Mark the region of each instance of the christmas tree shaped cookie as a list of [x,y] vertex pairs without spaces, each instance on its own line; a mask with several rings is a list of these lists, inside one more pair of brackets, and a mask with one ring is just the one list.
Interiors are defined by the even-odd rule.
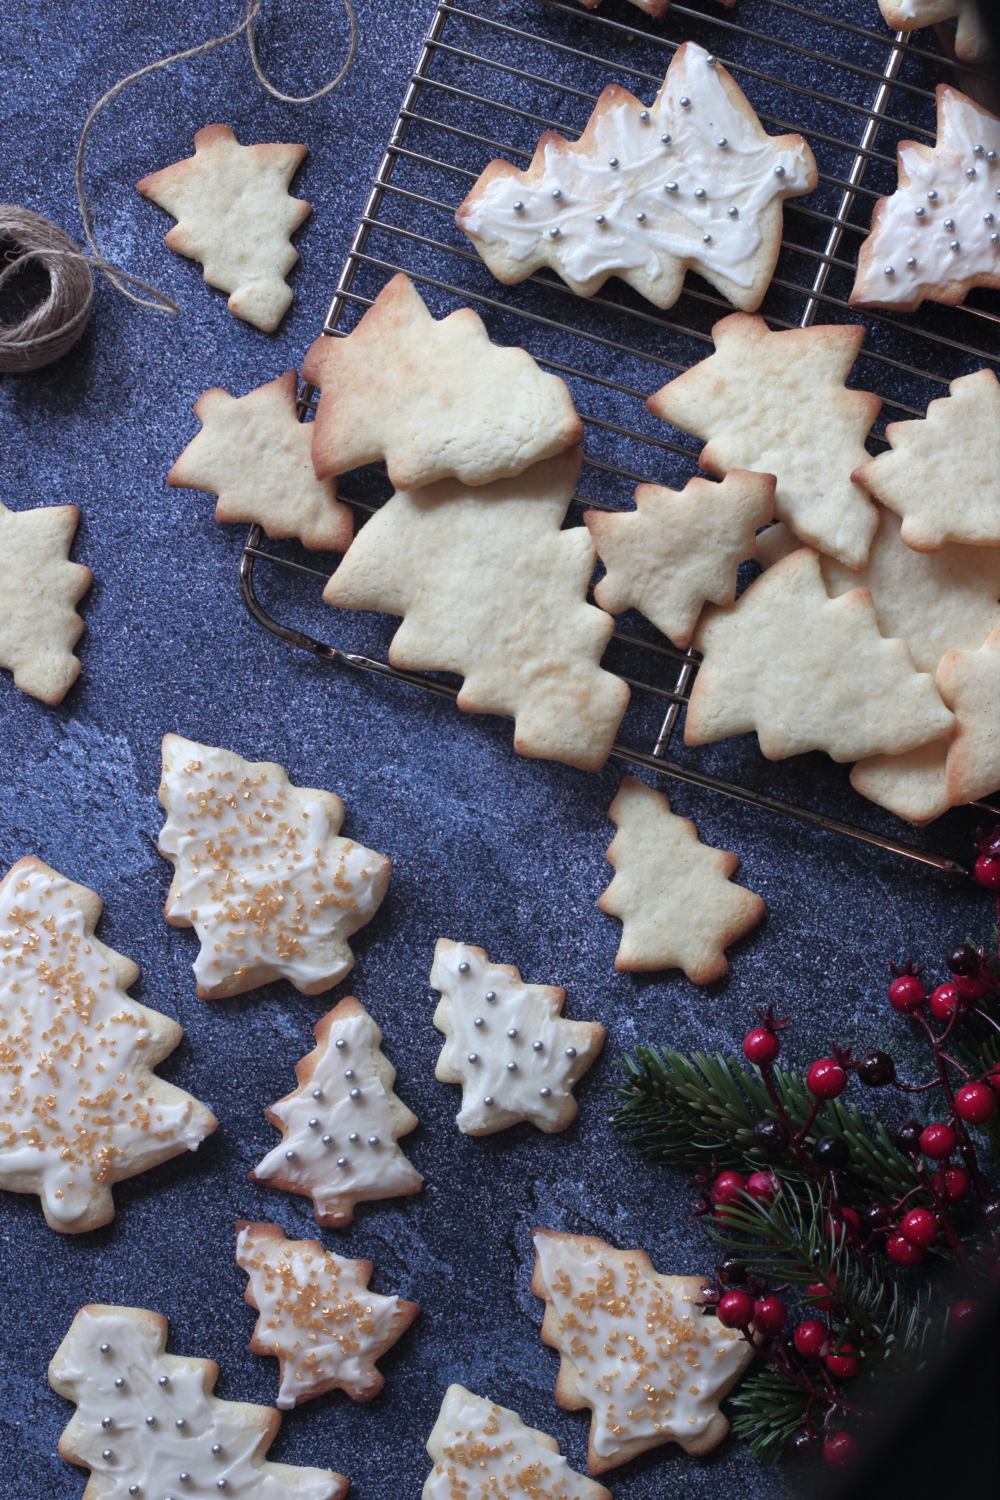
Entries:
[[587,511],[583,517],[607,571],[594,590],[595,602],[614,615],[635,606],[679,647],[688,647],[703,604],[708,600],[724,606],[735,601],[738,563],[754,557],[756,531],[773,517],[774,476],[731,470],[720,484],[694,477],[681,492],[646,483],[635,490],[636,511],[629,513]]
[[957,29],[954,41],[955,55],[964,62],[982,61],[989,56],[989,37],[976,0],[878,0],[880,11],[892,30],[908,32],[957,18]]
[[1000,548],[1000,383],[992,370],[984,369],[951,382],[949,396],[930,402],[925,419],[893,423],[885,429],[891,448],[857,469],[855,476],[879,500],[902,518],[901,537],[906,546],[921,552],[938,552],[947,541]]
[[571,1090],[596,1057],[606,1038],[605,1028],[598,1023],[567,1021],[560,1015],[566,994],[562,988],[524,984],[516,967],[492,964],[482,949],[444,939],[438,939],[429,985],[441,994],[432,1024],[447,1037],[434,1072],[439,1081],[463,1085],[462,1107],[455,1121],[465,1135],[487,1135],[526,1119],[548,1134],[564,1130],[575,1119],[578,1107]]
[[420,1312],[419,1304],[370,1292],[367,1285],[373,1269],[371,1261],[348,1259],[328,1251],[316,1240],[289,1241],[277,1224],[241,1222],[238,1226],[236,1261],[249,1275],[246,1301],[260,1313],[250,1347],[253,1353],[278,1357],[281,1381],[276,1407],[286,1410],[333,1389],[342,1389],[355,1401],[370,1401],[386,1384],[374,1362],[398,1340]]
[[221,1400],[212,1394],[220,1370],[213,1360],[166,1354],[167,1322],[160,1314],[142,1309],[88,1304],[79,1311],[49,1366],[49,1382],[55,1391],[78,1407],[58,1442],[60,1456],[92,1471],[83,1500],[119,1499],[164,1500],[169,1496],[230,1494],[234,1500],[342,1500],[350,1482],[337,1472],[270,1462],[265,1456],[280,1427],[281,1416],[272,1408]]
[[524,1493],[533,1500],[612,1500],[609,1490],[571,1469],[552,1436],[527,1426],[515,1413],[472,1393],[461,1385],[451,1384],[446,1391],[438,1418],[426,1445],[435,1466],[424,1485],[421,1500],[492,1500]]
[[336,484],[315,478],[311,460],[312,429],[298,420],[296,406],[298,383],[294,368],[279,378],[236,399],[219,387],[204,392],[193,409],[203,428],[187,446],[166,476],[169,485],[210,491],[219,496],[214,518],[221,523],[257,523],[273,538],[299,537],[307,548],[343,551],[350,545],[353,528],[352,510],[336,501]]
[[96,893],[64,878],[35,857],[17,860],[0,883],[0,1077],[0,1188],[39,1195],[47,1224],[60,1232],[77,1233],[96,1229],[114,1218],[112,1185],[197,1146],[218,1123],[209,1110],[181,1089],[156,1077],[151,1070],[177,1046],[184,1032],[177,1023],[129,998],[126,992],[138,979],[138,967],[93,936],[103,905]]
[[711,329],[717,352],[684,372],[649,398],[646,406],[655,416],[707,442],[698,462],[707,473],[722,476],[737,467],[775,475],[774,515],[788,524],[798,538],[856,570],[865,564],[878,516],[864,489],[851,476],[869,458],[864,442],[881,405],[879,396],[844,387],[865,335],[861,325],[829,325],[772,332],[762,318],[733,313]]
[[195,927],[202,947],[194,966],[199,996],[215,999],[240,994],[283,976],[303,994],[315,995],[334,987],[354,966],[348,938],[373,917],[383,899],[391,870],[391,860],[339,835],[345,808],[340,798],[331,792],[293,786],[283,768],[270,762],[251,763],[234,753],[169,734],[163,740],[163,774],[158,796],[167,814],[157,847],[175,868],[164,914],[171,926]]
[[11,671],[18,689],[52,705],[60,703],[82,668],[72,649],[85,627],[75,608],[94,578],[90,568],[67,560],[80,514],[76,505],[40,507],[15,513],[0,502],[0,667]]
[[671,812],[668,798],[632,777],[626,777],[608,813],[618,830],[605,855],[617,873],[598,901],[601,909],[624,922],[615,968],[624,971],[651,971],[679,966],[694,983],[707,985],[722,977],[729,969],[724,950],[758,924],[766,911],[764,900],[730,880],[740,863],[736,855],[701,844],[694,823]]
[[312,434],[315,471],[323,479],[384,458],[392,484],[407,491],[452,476],[473,487],[516,474],[583,441],[583,428],[564,381],[541,371],[526,350],[493,345],[479,316],[468,307],[435,321],[409,278],[400,273],[391,279],[355,329],[345,338],[322,336],[312,344],[304,364],[304,378],[322,390]]
[[289,183],[308,151],[303,144],[270,144],[240,145],[229,125],[215,124],[200,129],[194,136],[195,154],[141,179],[136,188],[179,221],[164,237],[168,247],[202,264],[205,282],[230,294],[227,306],[234,315],[270,333],[276,329],[293,298],[284,278],[300,257],[288,238],[312,211],[309,204],[288,194]]
[[557,760],[585,769],[598,769],[606,760],[630,695],[626,684],[598,665],[614,627],[609,615],[585,602],[596,553],[585,527],[561,530],[582,461],[579,449],[534,465],[521,476],[468,490],[453,479],[395,494],[363,527],[324,591],[324,600],[340,607],[383,611],[405,617],[389,648],[389,661],[398,668],[454,671],[465,678],[457,703],[465,711],[509,714],[515,718],[515,750],[524,755]]
[[536,1261],[531,1290],[546,1302],[541,1338],[562,1356],[555,1395],[558,1405],[566,1410],[592,1409],[587,1465],[591,1474],[603,1473],[650,1449],[672,1441],[692,1455],[701,1456],[719,1444],[730,1428],[718,1405],[754,1357],[754,1351],[735,1329],[725,1329],[714,1315],[704,1315],[698,1305],[704,1298],[704,1277],[659,1275],[644,1250],[618,1250],[595,1237],[539,1229],[534,1234]]
[[962,303],[973,286],[999,287],[1000,279],[1000,119],[946,83],[937,86],[937,144],[902,141],[898,147],[898,189],[890,196],[877,200],[869,234],[859,252],[857,277],[849,300],[856,306],[883,306],[912,311],[926,299],[952,306]]
[[693,643],[705,655],[689,699],[684,742],[695,746],[756,729],[762,753],[771,760],[814,749],[824,749],[835,761],[857,760],[873,754],[901,753],[942,736],[954,723],[927,673],[916,673],[904,641],[880,636],[870,591],[858,587],[832,600],[825,589],[818,554],[804,547],[786,556],[762,574],[730,609],[706,607]]
[[809,192],[817,183],[816,162],[801,135],[768,136],[736,82],[701,46],[689,41],[677,49],[656,100],[648,107],[617,84],[605,88],[580,139],[572,144],[554,132],[543,133],[530,166],[522,172],[503,159],[490,162],[455,215],[496,278],[509,284],[522,281],[541,266],[551,266],[579,295],[592,296],[612,274],[620,277],[659,307],[670,308],[680,295],[687,269],[694,268],[738,307],[751,311],[760,304],[774,269],[781,240],[783,199]]
[[344,1227],[352,1222],[355,1203],[413,1194],[421,1190],[422,1180],[397,1144],[397,1138],[413,1130],[418,1120],[393,1092],[396,1071],[381,1052],[382,1032],[355,997],[346,997],[315,1026],[317,1046],[296,1065],[297,1088],[266,1111],[267,1118],[282,1131],[283,1139],[252,1171],[250,1179],[312,1198],[318,1223],[326,1227]]

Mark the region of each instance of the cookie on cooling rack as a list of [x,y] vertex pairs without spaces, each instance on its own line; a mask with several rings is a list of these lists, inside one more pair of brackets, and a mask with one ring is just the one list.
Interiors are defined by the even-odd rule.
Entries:
[[895,31],[909,32],[953,19],[958,20],[954,44],[956,56],[964,62],[977,62],[985,60],[990,54],[989,37],[980,17],[977,0],[878,0],[880,10],[888,25]]
[[592,296],[611,275],[618,276],[659,307],[668,308],[679,298],[687,269],[694,268],[736,306],[749,311],[759,306],[774,270],[781,240],[783,199],[812,191],[817,181],[816,162],[801,135],[768,136],[739,87],[724,68],[700,46],[689,41],[677,49],[656,100],[649,107],[615,84],[604,90],[579,141],[573,144],[551,131],[541,135],[531,166],[523,172],[504,160],[491,161],[457,211],[456,220],[500,282],[519,283],[541,266],[550,266],[579,295]]
[[76,505],[36,507],[25,511],[12,511],[0,502],[0,667],[12,671],[15,685],[22,691],[52,705],[60,703],[79,674],[82,666],[72,649],[85,627],[75,607],[90,586],[94,575],[88,567],[68,560],[80,513]]
[[859,252],[857,277],[849,300],[856,307],[889,307],[912,312],[926,299],[952,306],[962,303],[973,286],[1000,287],[1000,119],[948,84],[937,87],[937,138],[935,146],[904,140],[898,147],[899,186],[894,194],[877,200],[870,231]]

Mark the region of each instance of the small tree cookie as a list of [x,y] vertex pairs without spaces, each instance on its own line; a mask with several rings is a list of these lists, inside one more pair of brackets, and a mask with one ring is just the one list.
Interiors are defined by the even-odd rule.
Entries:
[[869,460],[865,440],[881,405],[880,397],[844,386],[865,335],[861,325],[826,325],[772,332],[762,318],[734,313],[712,327],[717,352],[684,372],[649,398],[647,408],[665,421],[708,442],[698,461],[707,472],[721,477],[736,467],[776,475],[774,514],[789,525],[798,538],[855,570],[864,565],[878,516],[865,490],[852,479],[852,472]]
[[195,154],[141,179],[136,188],[179,221],[164,237],[168,247],[203,264],[205,282],[230,294],[227,306],[234,315],[268,332],[275,331],[294,296],[284,279],[300,257],[288,238],[311,213],[311,205],[288,194],[288,185],[309,149],[301,144],[270,144],[240,145],[229,125],[215,124],[200,129],[194,136]]
[[526,1425],[515,1413],[474,1394],[457,1383],[446,1390],[438,1418],[426,1445],[435,1466],[424,1485],[421,1500],[495,1500],[524,1493],[533,1500],[613,1500],[608,1489],[570,1469],[554,1438]]
[[763,899],[730,880],[740,864],[737,855],[702,845],[693,822],[672,813],[667,797],[630,776],[625,778],[608,814],[618,830],[605,855],[617,873],[597,902],[602,910],[623,921],[622,938],[615,961],[616,970],[641,972],[680,967],[694,984],[707,985],[726,975],[729,967],[724,950],[759,923],[766,909]]
[[298,383],[294,368],[282,376],[236,399],[219,387],[204,392],[193,409],[203,426],[167,473],[168,485],[210,491],[219,496],[214,518],[220,523],[257,523],[273,538],[299,537],[307,548],[344,552],[350,544],[354,521],[350,507],[337,502],[335,482],[316,479],[311,460],[312,427],[297,420],[296,403]]
[[316,1047],[295,1066],[298,1088],[265,1111],[267,1119],[282,1131],[283,1140],[250,1173],[251,1180],[312,1198],[317,1222],[326,1227],[344,1228],[352,1222],[355,1203],[413,1194],[420,1191],[423,1180],[397,1145],[397,1138],[414,1130],[418,1120],[392,1091],[397,1072],[381,1051],[382,1032],[354,996],[342,999],[315,1027]]
[[680,648],[688,647],[705,600],[724,606],[735,602],[738,564],[755,556],[756,530],[772,519],[775,482],[773,476],[732,469],[720,484],[694,477],[680,492],[652,484],[640,485],[635,492],[636,510],[630,513],[587,511],[583,517],[607,571],[594,590],[595,602],[614,615],[635,606]]
[[269,1462],[265,1456],[279,1429],[282,1417],[272,1408],[222,1400],[211,1394],[220,1374],[213,1360],[165,1354],[168,1323],[161,1315],[144,1309],[90,1305],[81,1308],[49,1365],[51,1388],[78,1407],[58,1442],[60,1456],[92,1471],[82,1500],[135,1496],[148,1500],[168,1495],[229,1493],[236,1500],[343,1500],[349,1480],[334,1471]]
[[434,1072],[439,1081],[463,1086],[462,1107],[455,1120],[461,1132],[474,1136],[490,1134],[526,1119],[548,1134],[567,1129],[579,1109],[571,1091],[602,1048],[607,1032],[599,1023],[569,1021],[560,1016],[566,991],[556,987],[525,984],[514,966],[492,964],[483,949],[439,938],[429,982],[441,995],[432,1023],[446,1038]]
[[85,627],[75,607],[90,586],[94,575],[88,567],[67,560],[81,512],[76,505],[39,507],[15,513],[0,502],[0,667],[12,671],[15,685],[24,692],[52,705],[59,704],[81,671],[81,664],[72,649]]
[[649,1256],[642,1250],[618,1250],[596,1237],[538,1229],[533,1236],[537,1259],[530,1289],[546,1303],[541,1339],[561,1354],[555,1401],[565,1410],[592,1409],[587,1465],[591,1474],[602,1474],[663,1443],[676,1442],[690,1455],[701,1456],[717,1446],[730,1428],[718,1405],[755,1356],[752,1348],[735,1329],[725,1329],[714,1315],[703,1315],[698,1305],[704,1298],[705,1278],[657,1274]]
[[943,697],[955,713],[956,729],[948,751],[946,771],[946,792],[949,804],[953,806],[980,799],[1000,789],[1000,629],[999,625],[979,650],[972,652],[953,651],[945,655],[938,669],[937,682]]
[[384,458],[391,481],[398,490],[410,490],[452,476],[472,487],[512,476],[583,441],[583,427],[561,378],[542,372],[526,350],[494,346],[479,315],[469,308],[460,308],[439,321],[434,319],[409,278],[401,273],[392,278],[347,338],[322,336],[313,343],[304,362],[304,378],[322,390],[312,434],[315,471],[323,479]]
[[887,24],[895,31],[909,32],[957,18],[957,30],[954,41],[955,55],[964,62],[981,62],[989,57],[990,49],[988,32],[979,12],[980,8],[976,0],[878,0],[880,10]]
[[115,1217],[111,1186],[199,1145],[217,1126],[214,1115],[187,1092],[155,1076],[151,1070],[175,1049],[184,1033],[178,1023],[130,998],[126,992],[138,980],[138,967],[93,936],[103,905],[95,892],[62,877],[36,857],[17,860],[0,883],[0,1076],[7,1078],[0,1100],[0,1188],[39,1195],[47,1224],[62,1233],[80,1233],[98,1228]]
[[169,734],[163,738],[163,774],[158,797],[167,814],[157,847],[175,869],[164,912],[171,926],[196,928],[201,946],[194,968],[199,996],[214,999],[234,996],[284,976],[303,994],[316,995],[333,987],[352,969],[354,959],[347,939],[372,918],[383,899],[391,871],[391,860],[339,835],[345,805],[333,792],[293,786],[283,768],[271,762],[251,763],[234,753]]
[[373,1293],[367,1289],[373,1268],[371,1261],[350,1259],[326,1251],[318,1240],[288,1240],[278,1225],[240,1222],[237,1226],[237,1262],[250,1277],[245,1295],[247,1303],[260,1313],[249,1348],[254,1354],[275,1356],[279,1359],[280,1385],[276,1406],[284,1411],[333,1389],[343,1389],[354,1401],[367,1402],[379,1393],[386,1382],[374,1362],[401,1337],[420,1311],[419,1304]]

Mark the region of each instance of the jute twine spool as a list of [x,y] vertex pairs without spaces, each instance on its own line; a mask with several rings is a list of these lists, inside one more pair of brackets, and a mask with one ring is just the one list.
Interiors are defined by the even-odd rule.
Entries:
[[[243,22],[229,32],[157,60],[121,79],[98,100],[83,123],[76,159],[76,189],[85,236],[93,254],[84,253],[60,227],[36,212],[11,204],[0,204],[0,265],[7,262],[0,274],[0,290],[32,261],[42,267],[49,278],[48,296],[15,325],[0,324],[0,373],[24,373],[48,365],[66,353],[84,332],[90,317],[93,298],[93,269],[101,271],[121,294],[137,304],[158,311],[176,314],[181,310],[167,295],[105,261],[95,241],[83,180],[85,150],[90,130],[99,112],[129,84],[153,72],[227,44],[246,35],[252,67],[261,85],[277,99],[291,103],[308,103],[320,99],[337,87],[351,66],[357,46],[357,23],[351,0],[343,0],[350,26],[350,40],[346,60],[336,77],[310,96],[289,96],[275,87],[263,72],[257,52],[254,24],[265,0],[249,0]],[[151,300],[137,296],[124,282],[150,294]]]

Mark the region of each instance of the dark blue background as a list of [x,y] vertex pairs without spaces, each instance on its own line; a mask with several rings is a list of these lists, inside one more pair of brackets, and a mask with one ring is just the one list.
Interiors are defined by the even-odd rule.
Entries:
[[[421,1197],[361,1208],[350,1231],[321,1235],[327,1246],[375,1261],[374,1288],[420,1300],[424,1313],[383,1363],[388,1386],[368,1407],[335,1393],[288,1416],[271,1456],[349,1473],[359,1500],[413,1500],[430,1466],[423,1449],[446,1384],[458,1379],[555,1435],[576,1468],[585,1468],[587,1418],[554,1407],[555,1356],[538,1338],[542,1306],[529,1294],[532,1225],[592,1231],[620,1245],[644,1245],[663,1272],[703,1272],[713,1260],[683,1182],[612,1139],[604,1117],[615,1058],[635,1042],[733,1048],[762,1000],[796,1012],[787,1054],[803,1063],[838,1040],[887,1040],[907,1066],[908,1042],[883,1005],[886,957],[941,954],[959,936],[986,928],[987,910],[975,887],[672,782],[663,785],[707,841],[740,853],[743,880],[767,900],[767,920],[734,951],[731,980],[704,992],[677,975],[628,977],[612,971],[620,927],[595,906],[611,872],[603,860],[620,763],[595,776],[515,757],[506,721],[468,717],[416,690],[341,673],[264,635],[243,612],[235,582],[242,530],[215,526],[208,496],[166,488],[164,474],[196,429],[191,405],[212,384],[241,394],[300,361],[320,322],[433,8],[429,0],[359,1],[361,50],[346,83],[329,99],[300,109],[279,104],[257,87],[242,43],[151,77],[118,98],[94,127],[87,176],[99,240],[109,258],[168,291],[183,307],[178,320],[135,309],[98,280],[92,326],[74,352],[47,371],[3,382],[0,498],[15,508],[75,501],[83,513],[74,555],[97,574],[84,606],[83,675],[62,706],[51,710],[0,680],[0,861],[34,852],[105,899],[101,938],[141,964],[137,998],[181,1020],[187,1036],[160,1071],[214,1108],[221,1128],[198,1152],[116,1188],[117,1219],[102,1232],[71,1239],[48,1230],[34,1198],[0,1198],[0,1497],[71,1500],[86,1480],[55,1454],[70,1408],[47,1387],[45,1366],[79,1306],[89,1301],[151,1306],[170,1319],[172,1350],[217,1358],[223,1397],[273,1402],[277,1365],[247,1353],[253,1319],[233,1257],[236,1218],[276,1219],[293,1238],[315,1232],[309,1201],[250,1185],[246,1172],[276,1140],[262,1109],[291,1087],[293,1063],[311,1046],[313,1023],[340,995],[354,990],[383,1027],[400,1094],[421,1122],[403,1145],[427,1182]],[[394,858],[393,882],[379,916],[354,941],[358,966],[347,985],[317,1001],[279,984],[229,1003],[197,1000],[190,970],[196,939],[161,920],[170,869],[157,853],[159,737],[169,730],[282,763],[297,783],[336,789],[347,803],[346,832]],[[235,3],[27,0],[0,20],[3,197],[45,213],[79,236],[71,169],[79,126],[93,99],[134,66],[233,25]],[[569,1017],[601,1020],[610,1030],[606,1052],[581,1086],[578,1124],[552,1139],[526,1127],[474,1141],[454,1129],[458,1093],[432,1077],[439,1044],[426,979],[438,935],[477,943],[534,982],[565,985]],[[137,178],[189,153],[194,130],[221,119],[244,141],[305,140],[311,151],[294,187],[316,210],[299,235],[294,307],[274,337],[234,320],[194,264],[164,249],[165,215],[133,191]],[[688,1496],[779,1496],[786,1485],[729,1442],[700,1463],[669,1447],[609,1477],[623,1500],[650,1500],[672,1484]],[[280,0],[262,28],[262,54],[286,90],[307,92],[339,66],[346,28],[336,0],[307,6]],[[899,835],[903,826],[853,797],[842,769],[817,756],[773,768],[742,740],[698,760]],[[976,817],[959,811],[917,838],[964,857]],[[643,20],[614,0],[607,13]]]

